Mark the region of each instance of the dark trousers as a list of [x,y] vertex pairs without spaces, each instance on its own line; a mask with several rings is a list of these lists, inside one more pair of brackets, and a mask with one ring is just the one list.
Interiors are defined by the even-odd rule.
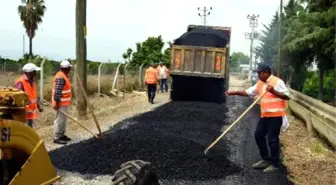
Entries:
[[164,89],[166,93],[167,91],[168,93],[168,86],[167,79],[160,79],[160,89],[163,94]]
[[33,120],[26,120],[26,122],[28,125],[29,126],[32,128],[33,128]]
[[155,97],[156,91],[156,86],[158,85],[154,84],[147,84],[148,101],[150,102],[154,102],[153,101]]
[[[256,129],[255,135],[255,139],[259,149],[261,158],[265,160],[270,161],[273,165],[278,166],[279,162],[280,155],[280,151],[279,136],[282,123],[282,117],[269,117],[265,118],[260,119]],[[267,147],[266,138],[266,134],[268,137],[268,145],[270,149],[270,155]]]

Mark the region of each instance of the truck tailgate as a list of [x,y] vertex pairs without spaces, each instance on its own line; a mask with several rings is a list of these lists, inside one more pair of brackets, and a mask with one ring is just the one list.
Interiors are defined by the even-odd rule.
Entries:
[[221,48],[207,47],[193,46],[173,45],[171,49],[171,54],[172,58],[171,63],[171,74],[174,75],[199,76],[204,77],[225,78],[227,72],[228,66],[228,48]]

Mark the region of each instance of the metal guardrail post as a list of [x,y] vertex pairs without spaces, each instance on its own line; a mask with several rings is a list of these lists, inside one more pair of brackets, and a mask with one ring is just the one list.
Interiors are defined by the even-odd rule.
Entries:
[[98,68],[98,96],[102,95],[101,94],[101,66],[103,65],[102,61]]
[[43,88],[44,90],[44,64],[46,60],[44,57],[43,59],[40,66],[41,70],[40,75],[40,101],[43,102],[44,93]]

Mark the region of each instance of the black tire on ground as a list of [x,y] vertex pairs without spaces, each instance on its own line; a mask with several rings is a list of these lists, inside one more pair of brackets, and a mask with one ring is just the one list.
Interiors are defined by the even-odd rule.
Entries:
[[196,77],[182,76],[176,75],[171,77],[174,79],[172,80],[171,101],[199,101],[217,103],[225,103],[226,99],[225,94],[225,90],[228,85],[227,80],[223,79],[210,78]]
[[134,161],[129,161],[125,163],[121,164],[120,169],[115,172],[112,178],[112,184],[110,185],[159,185],[158,177],[157,174],[153,168],[151,164],[152,163],[141,161],[143,160],[132,160]]

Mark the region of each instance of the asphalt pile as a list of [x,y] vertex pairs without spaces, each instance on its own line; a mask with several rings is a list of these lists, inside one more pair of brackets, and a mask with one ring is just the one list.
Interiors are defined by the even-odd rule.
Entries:
[[187,45],[194,46],[213,47],[226,47],[230,38],[230,34],[228,31],[215,29],[208,27],[209,28],[199,27],[185,33],[175,40],[174,43],[176,45]]
[[219,136],[221,127],[226,124],[225,119],[225,112],[227,112],[225,105],[205,103],[183,102],[171,102],[160,107],[150,112],[124,120],[106,132],[104,140],[92,139],[60,148],[50,152],[51,159],[56,168],[84,174],[112,174],[119,169],[120,164],[137,159],[150,162],[155,168],[158,173],[160,179],[180,179],[194,181],[212,179],[219,179],[231,174],[239,173],[242,169],[230,161],[226,158],[230,153],[227,141],[218,143],[206,156],[203,151]]

